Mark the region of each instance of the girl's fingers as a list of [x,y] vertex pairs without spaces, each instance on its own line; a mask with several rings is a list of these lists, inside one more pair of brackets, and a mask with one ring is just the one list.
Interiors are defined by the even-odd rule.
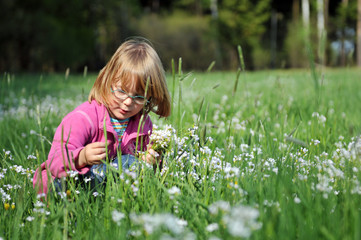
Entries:
[[159,154],[155,151],[153,149],[149,149],[146,154],[144,158],[142,159],[144,160],[148,163],[151,164],[155,164],[156,162],[157,157],[159,157]]
[[98,142],[94,143],[94,146],[92,147],[97,148],[105,148],[106,146],[107,145],[103,142]]
[[159,153],[152,149],[150,149],[150,154],[155,157],[159,157],[160,156]]
[[88,161],[91,165],[93,165],[102,163],[102,161],[106,158],[106,154],[105,153],[103,154],[89,156]]
[[107,148],[105,147],[111,143],[111,141],[109,140],[107,140],[107,144],[104,142],[95,142],[88,145],[90,145],[94,148]]
[[[106,157],[106,150],[107,150],[105,142],[95,142],[87,145],[86,146],[84,150],[84,155],[86,160],[85,160],[87,165],[93,165],[102,163],[102,159],[103,161]],[[111,142],[112,141],[108,140],[107,144],[110,144]]]
[[92,153],[95,155],[105,154],[106,152],[106,148],[95,148],[97,149],[93,149]]

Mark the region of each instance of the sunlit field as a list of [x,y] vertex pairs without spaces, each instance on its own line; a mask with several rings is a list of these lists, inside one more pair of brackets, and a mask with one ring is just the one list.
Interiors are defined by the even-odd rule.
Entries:
[[249,72],[171,73],[166,77],[173,102],[172,115],[167,119],[160,119],[152,113],[152,119],[155,126],[153,139],[165,149],[162,170],[143,164],[137,169],[109,173],[105,189],[86,190],[76,183],[78,177],[75,172],[69,172],[67,192],[51,192],[45,200],[33,190],[32,179],[36,168],[46,159],[56,127],[67,113],[86,100],[97,74],[2,74],[0,81],[0,239],[223,239],[361,239],[361,69],[319,69],[314,76],[310,70],[292,70]]

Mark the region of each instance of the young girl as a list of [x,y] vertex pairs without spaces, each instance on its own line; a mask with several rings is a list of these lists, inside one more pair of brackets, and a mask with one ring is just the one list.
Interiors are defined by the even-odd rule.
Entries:
[[104,164],[107,154],[113,166],[118,164],[117,156],[121,156],[119,163],[124,168],[128,168],[138,160],[134,157],[140,150],[148,153],[140,159],[152,164],[156,164],[158,154],[152,149],[149,143],[149,137],[152,131],[152,123],[148,115],[151,110],[161,117],[166,117],[170,115],[170,98],[167,86],[163,67],[157,53],[146,41],[139,39],[133,39],[125,42],[120,46],[107,64],[100,72],[89,94],[88,101],[77,107],[64,118],[55,133],[52,145],[47,159],[36,172],[33,181],[34,187],[41,193],[47,193],[52,181],[59,184],[59,179],[68,176],[70,171],[76,171],[82,176],[95,176],[100,182],[104,180],[105,167],[110,165]]

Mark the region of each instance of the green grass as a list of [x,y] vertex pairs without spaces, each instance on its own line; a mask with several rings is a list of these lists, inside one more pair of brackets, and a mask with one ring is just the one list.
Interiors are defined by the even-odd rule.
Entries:
[[323,74],[319,76],[319,86],[316,91],[314,79],[310,71],[304,70],[241,72],[237,83],[237,72],[185,73],[175,73],[168,76],[168,85],[174,101],[172,116],[166,120],[152,116],[153,121],[162,131],[168,123],[177,131],[171,138],[170,147],[164,157],[164,169],[154,174],[153,169],[145,165],[136,176],[128,172],[123,172],[119,175],[111,173],[105,189],[96,193],[84,190],[70,179],[68,195],[49,194],[47,202],[40,202],[32,187],[33,171],[46,159],[55,130],[64,115],[85,100],[96,75],[70,75],[66,80],[63,74],[41,75],[33,74],[3,75],[0,85],[0,195],[2,202],[0,209],[0,237],[7,239],[105,239],[157,239],[168,236],[178,239],[237,239],[241,238],[260,239],[360,239],[361,201],[361,129],[359,104],[361,100],[360,69],[325,69]]

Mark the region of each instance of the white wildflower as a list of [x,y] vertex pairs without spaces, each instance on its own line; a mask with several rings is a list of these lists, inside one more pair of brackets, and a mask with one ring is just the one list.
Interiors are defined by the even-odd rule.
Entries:
[[262,224],[256,221],[259,215],[259,214],[258,210],[251,207],[240,205],[242,206],[237,206],[232,208],[229,214],[225,214],[222,218],[227,227],[227,229],[232,236],[237,237],[242,237],[246,238],[250,237],[252,231],[261,228]]
[[168,193],[171,195],[178,195],[182,192],[181,191],[178,187],[174,186],[172,188],[168,189]]
[[118,227],[120,225],[120,221],[125,218],[125,214],[117,211],[118,210],[113,210],[112,215],[112,219],[116,224],[117,222]]
[[229,212],[231,208],[230,203],[225,201],[221,201],[223,200],[215,202],[208,207],[209,212],[213,215],[217,215],[220,212]]
[[294,198],[294,202],[297,204],[301,203],[300,197],[299,199],[297,196]]
[[212,223],[210,224],[206,227],[207,232],[208,231],[209,232],[213,232],[219,229],[219,225],[216,223]]
[[26,218],[27,219],[25,220],[30,222],[34,220],[35,218],[31,216],[29,216]]

